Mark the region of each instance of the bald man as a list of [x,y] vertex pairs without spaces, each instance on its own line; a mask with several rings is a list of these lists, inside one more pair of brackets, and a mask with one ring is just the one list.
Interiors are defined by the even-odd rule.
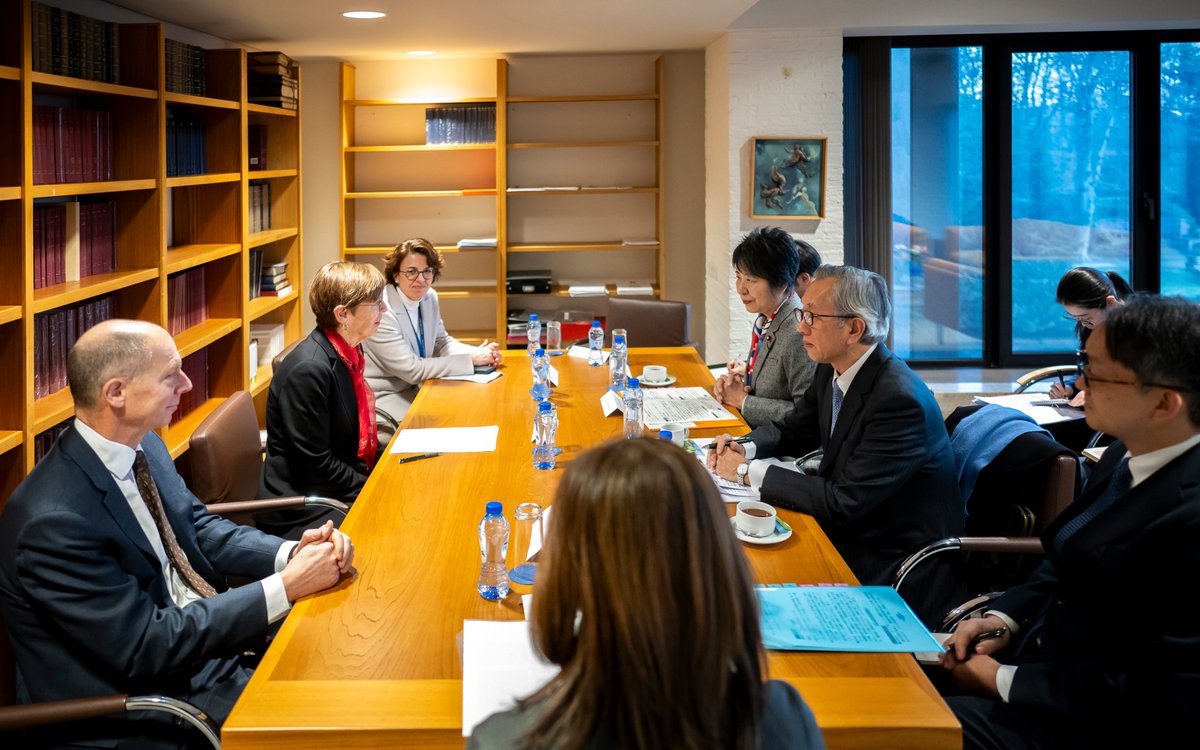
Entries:
[[[213,515],[185,487],[161,438],[153,431],[168,424],[182,394],[192,389],[172,338],[163,328],[141,321],[115,320],[99,324],[83,334],[68,355],[68,378],[77,416],[52,449],[12,495],[0,519],[0,603],[17,659],[19,701],[32,702],[118,693],[168,695],[196,704],[218,723],[223,722],[251,674],[242,653],[263,644],[270,625],[284,616],[296,599],[332,587],[351,566],[354,550],[349,538],[327,526],[306,531],[300,542],[288,542]],[[120,747],[171,747],[195,737],[165,722],[112,720],[64,724],[43,740],[48,744],[67,747],[78,743]],[[230,590],[225,576],[235,575],[258,582]]]

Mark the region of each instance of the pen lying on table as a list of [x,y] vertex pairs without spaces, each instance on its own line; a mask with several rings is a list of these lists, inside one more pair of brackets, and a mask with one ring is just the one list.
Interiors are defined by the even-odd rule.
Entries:
[[[750,442],[750,437],[747,435],[734,438],[729,442],[744,444]],[[704,449],[709,450],[716,448],[716,443],[714,442],[704,446]]]
[[397,463],[404,463],[435,457],[441,455],[440,451],[427,453],[411,456],[399,459]]

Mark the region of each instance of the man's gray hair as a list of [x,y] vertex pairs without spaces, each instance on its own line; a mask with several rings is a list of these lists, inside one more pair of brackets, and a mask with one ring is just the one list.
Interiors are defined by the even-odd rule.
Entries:
[[891,319],[891,304],[886,282],[879,274],[852,266],[837,266],[825,264],[819,267],[814,275],[814,280],[829,278],[836,281],[831,296],[836,314],[856,316],[865,323],[865,331],[861,339],[864,344],[875,344],[885,340],[889,332]]
[[68,353],[67,362],[68,383],[76,408],[86,410],[94,408],[100,404],[102,384],[116,377],[131,380],[148,367],[153,356],[149,335],[138,326],[121,326],[131,321],[112,321],[115,325],[102,323],[100,331],[94,328],[84,334]]

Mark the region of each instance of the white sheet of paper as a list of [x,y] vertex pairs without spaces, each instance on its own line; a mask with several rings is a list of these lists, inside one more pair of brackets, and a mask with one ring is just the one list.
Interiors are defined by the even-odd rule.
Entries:
[[491,382],[500,377],[503,373],[494,370],[493,372],[484,374],[477,374],[453,376],[444,376],[439,379],[443,380],[462,381],[485,384]]
[[1029,416],[1040,425],[1047,425],[1083,417],[1083,411],[1069,408],[1064,409],[1062,414],[1057,408],[1049,406],[1035,406],[1031,404],[1036,401],[1047,401],[1047,396],[1043,393],[1022,393],[988,397],[976,397],[975,401],[982,403],[988,403],[1015,409]]
[[543,542],[543,532],[548,526],[549,520],[553,506],[543,508],[540,523],[534,524],[530,537],[527,555],[527,560],[533,558],[541,549]]
[[648,428],[657,429],[664,424],[674,422],[689,422],[696,423],[731,419],[732,415],[721,406],[706,388],[696,387],[646,389],[644,400],[644,423]]
[[[590,357],[590,351],[587,346],[573,345],[567,350],[567,356],[569,356],[586,360]],[[602,363],[606,363],[608,359],[610,352],[606,351],[602,351]]]
[[402,429],[396,437],[389,452],[393,454],[435,452],[450,453],[495,452],[499,428],[496,424],[490,426],[474,427]]
[[557,369],[552,365],[550,365],[548,375],[549,380],[552,386],[558,387],[559,383],[559,373]]
[[465,620],[463,634],[463,690],[462,737],[469,737],[477,725],[493,713],[514,708],[517,699],[528,696],[544,685],[558,673],[558,667],[545,661],[537,652],[530,639],[528,623],[524,621],[508,622]]

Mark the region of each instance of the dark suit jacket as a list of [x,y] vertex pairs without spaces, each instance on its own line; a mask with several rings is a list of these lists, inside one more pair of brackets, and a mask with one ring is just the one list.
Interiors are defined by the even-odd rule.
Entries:
[[1063,525],[1093,503],[1103,491],[1126,448],[1119,441],[1108,448],[1079,499],[1059,515],[1042,536],[1048,557],[1026,585],[1011,590],[992,605],[1021,624],[1025,643],[1016,660],[1018,666],[1009,697],[1013,705],[1049,707],[1054,716],[1077,720],[1072,726],[1082,736],[1103,732],[1094,746],[1111,746],[1117,737],[1124,741],[1140,735],[1142,742],[1171,725],[1194,724],[1200,708],[1200,446],[1196,446],[1164,466],[1068,538],[1060,552],[1052,542]]
[[[845,397],[835,430],[830,437],[833,366],[819,363],[812,383],[799,404],[781,420],[750,432],[759,458],[780,455],[801,456],[821,447],[825,453],[817,475],[803,475],[777,467],[767,470],[761,490],[764,499],[814,516],[861,583],[869,585],[889,585],[899,565],[907,556],[929,542],[963,533],[964,514],[952,449],[938,407],[926,384],[881,343],[863,364]],[[956,584],[951,556],[941,556],[915,572],[902,593],[918,615],[929,624],[955,599]]]
[[316,495],[347,501],[355,499],[367,480],[366,465],[358,458],[359,426],[356,398],[351,374],[321,330],[317,328],[287,356],[273,376],[269,389],[266,413],[268,440],[263,480],[267,493],[275,496]]
[[184,485],[162,440],[152,432],[141,441],[170,523],[180,545],[194,568],[221,593],[179,609],[171,600],[159,561],[110,472],[72,426],[12,495],[0,519],[0,603],[14,648],[22,699],[38,701],[121,693],[158,693],[184,698],[210,710],[220,721],[240,690],[240,682],[203,683],[194,679],[219,660],[232,659],[248,646],[261,645],[268,628],[265,598],[259,584],[228,590],[224,575],[262,579],[274,572],[274,561],[282,540],[210,514]]

